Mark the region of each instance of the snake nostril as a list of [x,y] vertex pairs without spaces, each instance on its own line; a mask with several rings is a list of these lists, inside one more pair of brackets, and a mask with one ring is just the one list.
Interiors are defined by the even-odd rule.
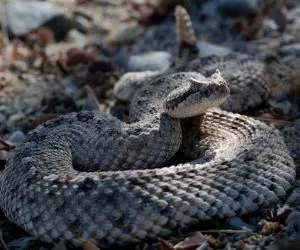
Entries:
[[207,97],[209,94],[211,92],[207,89],[206,88],[203,92],[203,94]]

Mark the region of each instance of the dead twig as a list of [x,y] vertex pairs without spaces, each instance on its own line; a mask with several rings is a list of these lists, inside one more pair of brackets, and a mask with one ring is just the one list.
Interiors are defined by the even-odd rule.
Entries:
[[4,149],[9,150],[11,150],[15,148],[15,145],[12,144],[8,142],[1,138],[0,139],[0,144],[3,145]]
[[253,117],[253,116],[251,117],[262,121],[271,122],[284,123],[289,124],[293,124],[293,122],[279,119],[264,117]]
[[217,233],[234,234],[240,234],[245,233],[250,234],[254,234],[256,233],[249,229],[240,230],[224,229],[219,229],[221,230],[215,229],[211,229],[213,230],[200,230],[199,232],[203,234]]

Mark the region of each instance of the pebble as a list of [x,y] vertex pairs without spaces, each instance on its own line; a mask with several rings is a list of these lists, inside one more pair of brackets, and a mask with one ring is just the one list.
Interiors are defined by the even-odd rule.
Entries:
[[171,66],[172,62],[172,56],[170,53],[163,51],[155,51],[151,52],[130,56],[127,67],[128,71],[163,71],[167,69]]
[[292,44],[283,46],[280,50],[280,53],[284,54],[282,55],[293,54],[297,56],[300,56],[300,43],[296,43]]
[[[34,1],[10,1],[6,6],[6,10],[5,10],[7,22],[7,27],[9,32],[11,36],[19,36],[23,34],[31,31],[39,27],[45,23],[45,22],[49,21],[55,17],[63,15],[63,11],[60,9],[55,7],[51,4],[46,2]],[[0,5],[1,8],[4,8],[3,3],[2,6]]]
[[300,239],[300,212],[298,211],[294,211],[288,216],[287,220],[286,235],[290,240]]
[[197,43],[198,51],[199,49],[199,54],[202,58],[203,57],[214,55],[226,55],[232,52],[232,50],[228,48],[216,45],[204,41],[200,41]]
[[8,141],[9,141],[14,144],[21,144],[25,139],[25,135],[22,131],[18,130],[14,132],[9,136]]

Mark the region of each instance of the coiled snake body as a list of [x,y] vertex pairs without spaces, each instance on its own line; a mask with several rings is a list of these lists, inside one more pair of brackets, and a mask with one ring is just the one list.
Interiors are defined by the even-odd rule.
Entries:
[[[126,124],[107,114],[96,112],[72,113],[47,122],[30,133],[26,141],[15,152],[0,175],[0,204],[7,217],[30,233],[47,242],[56,241],[69,241],[77,245],[81,236],[101,246],[123,245],[166,236],[180,228],[215,217],[221,218],[250,212],[276,201],[285,195],[295,178],[294,164],[279,133],[273,128],[259,121],[240,115],[214,109],[206,111],[209,107],[221,104],[229,93],[222,77],[217,73],[207,79],[198,73],[188,73],[166,74],[157,77],[139,91],[132,100],[130,110],[132,124]],[[181,145],[182,151],[194,150],[196,156],[193,161],[170,166],[165,164],[178,150]],[[233,77],[237,82],[254,91],[253,86],[263,89],[261,81],[255,82],[255,74],[251,73],[250,79],[234,71]],[[237,88],[232,79],[230,87],[233,91],[233,97],[244,90]],[[248,67],[257,72],[258,67]],[[228,102],[222,105],[229,108]],[[186,116],[192,118],[182,119]]]

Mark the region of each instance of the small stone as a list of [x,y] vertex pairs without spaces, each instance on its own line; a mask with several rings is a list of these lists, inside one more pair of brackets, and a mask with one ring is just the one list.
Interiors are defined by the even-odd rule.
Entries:
[[[62,10],[53,6],[52,4],[44,2],[36,1],[12,1],[5,6],[6,10],[5,10],[7,21],[7,26],[9,33],[13,36],[19,36],[27,32],[29,32],[39,27],[48,21],[54,18],[63,14]],[[1,8],[4,8],[3,3]]]
[[140,5],[144,5],[148,2],[145,0],[132,0],[133,4]]
[[155,51],[151,52],[134,55],[129,58],[127,67],[129,72],[130,71],[162,71],[167,69],[171,66],[172,62],[172,56],[170,53],[162,51]]
[[286,45],[282,47],[280,51],[283,55],[292,54],[297,55],[295,56],[300,56],[300,43],[293,43],[295,44]]
[[228,48],[212,44],[204,41],[201,41],[197,43],[197,45],[199,52],[200,57],[204,57],[214,55],[224,56],[227,55],[232,52],[232,50]]
[[14,132],[13,132],[8,139],[8,141],[12,142],[14,144],[19,144],[23,142],[25,138],[25,136],[23,132],[19,130],[18,130]]

